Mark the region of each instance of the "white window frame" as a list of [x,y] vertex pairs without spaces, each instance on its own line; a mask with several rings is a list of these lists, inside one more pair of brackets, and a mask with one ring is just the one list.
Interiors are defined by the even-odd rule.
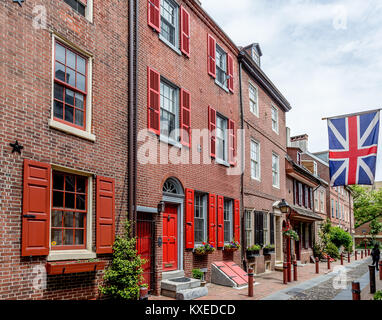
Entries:
[[[201,246],[202,244],[202,242],[207,242],[207,215],[208,217],[207,210],[207,195],[203,193],[197,192],[195,192],[194,199],[194,209],[196,201],[195,200],[196,196],[200,196],[201,197],[203,213],[203,236],[203,240],[200,242],[196,241],[195,233],[194,232],[195,242],[195,246]],[[196,219],[195,214],[195,208],[194,211],[194,219]]]
[[[85,13],[84,17],[91,23],[93,23],[93,0],[87,0],[87,3],[85,7]],[[84,16],[83,15],[79,13],[76,9],[72,8],[69,4],[66,3],[66,5],[70,6],[76,13],[82,16]],[[78,2],[82,2],[77,0],[76,0]]]
[[316,212],[320,211],[319,203],[320,204],[319,198],[319,194],[320,194],[318,190],[317,189],[314,193],[314,209]]
[[[249,102],[250,112],[256,116],[259,117],[259,91],[258,87],[251,82],[249,82],[248,90],[249,96]],[[252,99],[251,89],[255,91],[255,100]],[[254,111],[250,104],[252,103],[254,104],[256,108]]]
[[317,162],[315,161],[313,161],[313,173],[316,177],[318,174],[318,169]]
[[247,247],[253,246],[254,242],[253,223],[253,212],[250,210],[245,210],[245,230],[246,242]]
[[[219,46],[217,42],[215,47],[216,69],[216,74],[215,83],[227,92],[229,92],[228,87],[228,80],[227,76],[228,76],[227,56],[228,55],[226,51],[220,46]],[[219,65],[218,67],[217,55],[219,50],[223,57],[222,60],[224,64],[224,68],[226,69],[221,69]],[[221,83],[218,79],[218,69],[222,71],[223,71],[225,80],[224,79],[224,83]]]
[[[253,139],[251,139],[250,152],[250,156],[251,174],[251,179],[261,181],[261,148],[260,144],[257,140]],[[252,148],[254,144],[257,145],[257,159],[253,159],[252,154],[253,156],[253,150]],[[256,176],[253,175],[253,172],[252,167],[254,163],[256,164],[257,162],[258,171],[258,175]]]
[[[223,218],[224,232],[223,236],[224,240],[224,244],[229,244],[232,240],[233,242],[233,201],[230,199],[228,199],[224,198],[223,207]],[[229,231],[230,233],[230,240],[227,242],[225,238],[225,229],[226,231],[225,225],[224,225],[226,221],[229,221],[230,223]],[[224,218],[225,212],[225,207],[226,203],[229,203],[229,220],[225,220]]]
[[[271,113],[272,129],[275,133],[279,134],[279,115],[278,108],[276,106],[272,104],[271,107]],[[276,119],[274,119],[274,115],[276,115]]]
[[[96,136],[91,133],[92,125],[92,72],[93,56],[89,53],[81,49],[70,42],[65,40],[56,33],[52,33],[52,71],[51,86],[52,84],[51,93],[51,117],[48,122],[49,127],[62,131],[69,134],[77,136],[84,139],[89,140],[94,142],[96,140]],[[55,46],[56,42],[62,43],[72,49],[72,50],[81,54],[87,58],[87,84],[86,106],[85,130],[77,128],[54,119],[54,99],[55,57]]]
[[[218,113],[216,113],[216,133],[215,146],[216,150],[215,152],[216,156],[215,160],[217,163],[229,166],[228,159],[228,119]],[[218,123],[219,123],[218,119],[222,120],[225,126],[224,130],[219,128],[219,130],[223,130],[224,136],[224,140],[223,138],[224,144],[224,151],[223,149],[224,155],[224,159],[223,159],[219,156],[218,155]]]
[[320,211],[323,213],[325,213],[325,200],[324,202],[325,196],[325,191],[323,190],[321,190],[319,194],[320,196]]
[[[53,171],[59,171],[72,174],[79,175],[87,177],[88,182],[87,189],[87,204],[86,227],[86,249],[54,250],[51,244],[51,210],[50,208],[49,222],[49,254],[46,261],[74,260],[72,259],[87,259],[96,258],[96,252],[93,251],[93,235],[94,231],[93,226],[93,210],[92,212],[93,204],[93,173],[80,171],[74,169],[56,165],[51,163],[51,182],[53,175]],[[50,204],[51,209],[53,204],[53,199],[51,197]],[[49,194],[52,194],[51,189]]]
[[161,31],[159,34],[159,39],[162,41],[177,53],[182,56],[182,54],[180,50],[180,23],[179,19],[180,11],[180,7],[178,3],[172,0],[165,0],[160,0],[160,24],[162,27],[162,19],[166,20],[167,21],[162,15],[162,11],[163,3],[165,1],[171,6],[174,8],[174,18],[175,22],[174,27],[175,28],[174,33],[174,38],[175,44],[173,44],[165,38],[165,37],[162,33],[162,28],[161,26]]
[[263,215],[263,241],[264,245],[266,245],[270,243],[270,224],[269,226],[270,221],[270,217],[268,212],[264,212]]
[[[279,189],[280,187],[280,159],[279,155],[273,152],[272,153],[272,186]],[[273,163],[274,156],[276,159],[277,157],[277,170],[274,170]],[[277,175],[277,184],[274,184],[274,181],[273,176],[276,171]]]
[[257,65],[260,67],[260,57],[255,48],[253,46],[252,49],[252,58],[253,60],[256,64]]

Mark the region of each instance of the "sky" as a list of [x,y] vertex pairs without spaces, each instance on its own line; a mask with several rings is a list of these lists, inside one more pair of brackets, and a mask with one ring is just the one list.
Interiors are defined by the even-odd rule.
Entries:
[[[203,7],[233,41],[237,46],[245,46],[254,42],[259,43],[262,50],[261,66],[263,70],[291,104],[292,110],[287,113],[287,126],[291,128],[291,136],[307,133],[309,137],[309,152],[315,152],[328,150],[327,122],[320,119],[327,117],[382,108],[382,1],[378,0],[236,0],[201,0]],[[376,180],[382,180],[382,130],[380,129],[376,176]]]

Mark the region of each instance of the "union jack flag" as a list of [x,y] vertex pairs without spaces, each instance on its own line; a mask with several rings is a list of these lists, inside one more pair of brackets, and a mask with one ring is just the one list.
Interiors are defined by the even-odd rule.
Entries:
[[329,147],[329,162],[331,186],[340,186],[360,184],[361,185],[371,185],[374,183],[376,166],[377,150],[379,129],[379,111],[373,111],[371,112],[328,119]]

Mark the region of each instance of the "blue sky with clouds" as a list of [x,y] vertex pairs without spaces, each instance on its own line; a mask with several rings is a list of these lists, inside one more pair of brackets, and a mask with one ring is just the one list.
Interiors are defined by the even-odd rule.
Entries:
[[[287,124],[291,129],[292,136],[307,133],[309,137],[309,150],[314,152],[328,149],[327,122],[320,119],[324,117],[369,110],[382,107],[382,1],[378,0],[271,0],[201,0],[203,7],[237,45],[242,46],[258,41],[263,51],[262,68],[289,101],[293,109],[287,115]],[[380,129],[380,146],[378,151],[376,180],[382,180],[382,133]]]

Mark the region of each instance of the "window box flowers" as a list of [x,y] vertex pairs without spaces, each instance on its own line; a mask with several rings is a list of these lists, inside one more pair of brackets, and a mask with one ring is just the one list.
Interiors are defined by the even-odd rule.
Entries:
[[232,252],[237,251],[241,247],[238,241],[234,241],[230,242],[231,243],[225,245],[224,247],[224,251],[228,252]]
[[264,246],[263,250],[263,254],[265,255],[269,254],[274,253],[275,249],[275,245],[267,244],[269,245]]
[[104,269],[106,262],[102,261],[94,260],[75,260],[73,261],[47,262],[46,267],[47,273],[51,275],[66,274],[74,273],[89,272],[100,270]]
[[199,255],[205,255],[213,253],[215,250],[215,249],[211,244],[207,242],[203,242],[202,245],[203,246],[199,246],[194,249],[194,254]]
[[259,245],[252,245],[252,246],[247,248],[246,251],[246,253],[247,259],[251,259],[255,258],[255,257],[260,255],[261,246]]
[[291,238],[297,241],[299,240],[299,236],[298,236],[297,232],[290,228],[292,227],[289,226],[283,229],[283,234],[286,238],[287,237]]

